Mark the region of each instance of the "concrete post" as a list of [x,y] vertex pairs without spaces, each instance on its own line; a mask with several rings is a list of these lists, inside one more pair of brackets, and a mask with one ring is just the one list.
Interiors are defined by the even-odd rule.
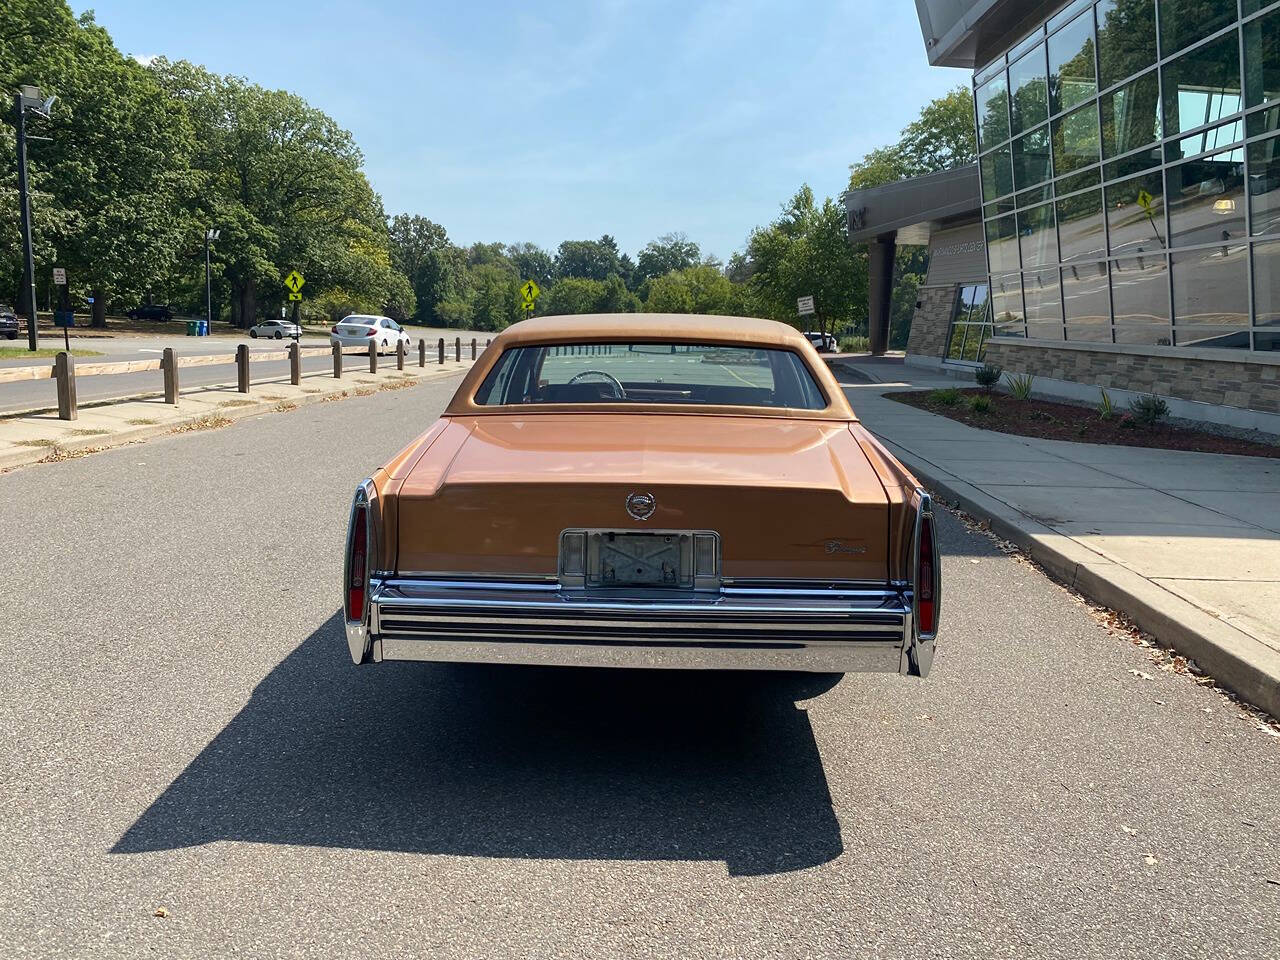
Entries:
[[73,356],[65,351],[59,351],[55,358],[54,369],[57,387],[59,419],[72,422],[78,418],[78,414]]
[[472,338],[471,343],[471,358],[474,362],[477,356],[477,342],[476,338]]
[[426,359],[426,347],[425,340],[420,338],[418,346],[419,362],[420,368],[425,367]]
[[461,342],[460,337],[455,337],[455,362],[461,362]]
[[162,355],[162,368],[164,376],[164,403],[177,406],[179,393],[179,377],[176,353],[173,348],[165,348]]
[[237,347],[236,355],[238,382],[238,392],[249,394],[250,384],[249,355],[248,345],[240,343]]
[[896,245],[896,233],[886,233],[868,243],[868,316],[870,349],[873,355],[883,355],[888,347],[890,327],[890,313]]
[[404,340],[396,340],[396,370],[404,370]]
[[290,381],[292,385],[300,385],[301,377],[300,346],[296,340],[289,344],[288,350],[290,365]]
[[368,346],[369,366],[369,373],[377,373],[377,360],[378,362],[377,346],[373,339],[371,339]]
[[443,338],[439,338],[438,343],[438,361],[440,365],[443,365],[445,361],[445,342]]
[[335,342],[332,346],[333,372],[334,378],[340,379],[342,375],[343,357],[341,344]]

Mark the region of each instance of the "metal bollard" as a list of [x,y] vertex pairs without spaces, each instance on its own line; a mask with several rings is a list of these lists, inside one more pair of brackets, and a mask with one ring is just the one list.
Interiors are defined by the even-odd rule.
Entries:
[[459,337],[455,337],[455,362],[461,362],[461,341]]
[[72,421],[78,419],[78,414],[74,368],[74,357],[66,351],[59,351],[55,358],[54,367],[54,374],[57,382],[58,414],[61,420]]
[[404,368],[405,356],[405,345],[403,340],[398,340],[397,345],[396,357],[397,361],[397,370],[401,372]]
[[477,356],[477,342],[476,338],[472,338],[471,343],[471,360],[474,361]]
[[335,342],[332,346],[333,372],[333,377],[339,379],[342,377],[343,357],[341,344]]
[[420,338],[418,346],[419,364],[420,368],[425,367],[426,361],[426,347],[425,340]]
[[237,348],[236,358],[238,383],[238,392],[248,394],[250,387],[249,352],[247,344],[239,344]]
[[485,348],[488,349],[488,348],[491,344],[492,340],[488,337],[485,342]]
[[300,385],[301,377],[301,362],[300,345],[296,340],[289,344],[288,350],[290,365],[290,381],[292,385]]
[[443,338],[439,338],[438,343],[438,350],[439,364],[443,365],[445,361],[445,342]]
[[370,340],[368,348],[369,362],[369,373],[377,373],[377,363],[378,357],[377,350],[377,346],[374,340]]
[[173,348],[165,348],[162,355],[162,368],[164,375],[164,403],[177,406],[179,391],[179,378],[176,353]]

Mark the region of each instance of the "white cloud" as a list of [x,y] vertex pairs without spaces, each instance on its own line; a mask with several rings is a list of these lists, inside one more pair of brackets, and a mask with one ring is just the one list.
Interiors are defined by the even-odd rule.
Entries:
[[157,54],[133,54],[132,57],[138,63],[145,67],[149,66],[161,55]]

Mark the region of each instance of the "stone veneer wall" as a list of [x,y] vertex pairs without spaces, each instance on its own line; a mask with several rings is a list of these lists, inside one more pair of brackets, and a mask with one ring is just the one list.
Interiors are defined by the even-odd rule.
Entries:
[[945,352],[948,329],[956,296],[956,284],[945,284],[933,286],[922,286],[918,292],[918,306],[914,312],[907,347],[907,354],[940,358]]
[[1280,413],[1280,365],[1258,362],[1247,362],[1153,352],[1163,348],[1149,348],[1153,353],[1065,348],[1041,341],[1019,341],[1007,339],[994,339],[987,342],[985,360],[1010,372],[1158,395],[1192,401],[1237,407],[1269,413]]

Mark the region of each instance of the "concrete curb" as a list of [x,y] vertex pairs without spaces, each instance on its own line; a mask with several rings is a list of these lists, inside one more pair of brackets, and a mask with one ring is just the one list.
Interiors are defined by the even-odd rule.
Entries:
[[[0,472],[37,464],[54,452],[77,453],[88,449],[103,450],[174,433],[181,428],[212,417],[220,417],[234,422],[249,417],[274,412],[288,413],[293,410],[276,411],[283,404],[290,404],[296,409],[316,403],[351,398],[356,390],[369,388],[367,384],[355,384],[338,390],[314,394],[309,393],[283,400],[259,400],[247,406],[213,408],[163,423],[138,426],[108,434],[82,437],[48,446],[35,446],[19,451],[0,455]],[[457,368],[414,375],[415,384],[465,372]],[[103,406],[128,401],[106,401]],[[380,384],[373,392],[380,392],[382,388]],[[270,389],[270,383],[261,385]],[[145,394],[149,399],[155,394]]]
[[1124,614],[1164,644],[1195,660],[1209,675],[1243,699],[1269,712],[1274,717],[1280,717],[1280,654],[1259,641],[1124,566],[1100,556],[1069,537],[1029,517],[934,464],[911,453],[881,434],[878,438],[929,487],[970,515],[988,522],[993,533],[1013,543],[1060,582],[1104,606]]

